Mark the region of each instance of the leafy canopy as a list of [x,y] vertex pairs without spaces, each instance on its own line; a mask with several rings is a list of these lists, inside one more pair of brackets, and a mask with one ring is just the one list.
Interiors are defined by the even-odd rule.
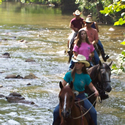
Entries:
[[[125,12],[122,11],[125,9],[125,5],[121,0],[117,2],[113,2],[115,3],[108,5],[110,6],[105,7],[104,10],[100,10],[100,13],[105,14],[106,17],[108,15],[113,18],[114,21],[116,21],[114,24],[115,25],[121,25],[125,24]],[[117,13],[121,13],[120,18],[117,20]]]

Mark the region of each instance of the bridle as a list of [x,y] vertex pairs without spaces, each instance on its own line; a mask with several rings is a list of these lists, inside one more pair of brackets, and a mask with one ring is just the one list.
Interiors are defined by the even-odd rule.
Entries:
[[[77,117],[73,117],[71,116],[69,117],[73,119],[77,119],[81,118],[87,114],[91,109],[96,102],[96,100],[95,100],[90,108],[84,113]],[[89,98],[95,94],[96,93],[92,93],[91,95],[82,100],[79,100],[75,102],[75,104],[79,104],[79,108],[81,109],[80,105],[81,107],[80,102],[81,102]],[[70,109],[71,112],[71,109],[73,105],[72,105]],[[81,112],[82,114],[82,111]],[[70,114],[71,114],[71,113],[70,112]]]
[[103,76],[101,72],[101,70],[106,69],[102,67],[99,67],[99,71],[98,69],[97,74],[95,78],[95,80],[97,76],[98,77],[99,77],[100,74],[100,81],[99,82],[99,78],[98,78],[98,82],[97,85],[95,85],[98,90],[102,92],[106,91],[105,90],[104,86],[102,85],[106,82],[112,82],[109,80],[104,80]]
[[[82,100],[79,100],[75,102],[75,104],[79,104],[79,109],[80,107],[81,113],[83,113],[83,114],[79,115],[81,116],[75,117],[70,116],[70,118],[74,119],[78,119],[81,118],[87,114],[91,109],[96,102],[96,100],[95,100],[90,108],[84,113],[83,112],[82,111],[80,106],[82,106],[78,103],[82,102],[87,99],[94,95],[96,93],[92,93],[91,95]],[[71,106],[70,110],[71,112],[71,108],[72,108]]]

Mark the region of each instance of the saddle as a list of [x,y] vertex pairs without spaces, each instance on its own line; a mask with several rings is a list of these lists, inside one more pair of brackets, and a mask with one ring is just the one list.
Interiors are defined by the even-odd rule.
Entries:
[[[89,113],[89,111],[88,113],[86,108],[84,108],[84,101],[82,101],[78,103],[75,104],[80,108],[81,112],[81,115],[86,114],[84,115],[87,120],[89,125],[94,125],[94,123]],[[75,99],[75,102],[79,101],[81,99]]]

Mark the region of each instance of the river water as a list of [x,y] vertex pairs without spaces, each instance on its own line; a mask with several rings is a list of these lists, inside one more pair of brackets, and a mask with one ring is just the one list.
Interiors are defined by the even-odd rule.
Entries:
[[[0,56],[0,85],[4,86],[0,89],[0,93],[6,96],[13,92],[19,92],[25,99],[30,101],[34,101],[37,106],[20,104],[14,103],[8,103],[5,98],[0,98],[0,124],[3,125],[51,125],[53,118],[53,110],[58,103],[58,94],[60,89],[58,84],[62,79],[68,68],[68,56],[64,52],[67,48],[67,38],[71,30],[69,27],[69,22],[73,16],[65,15],[61,15],[61,10],[49,7],[45,7],[40,5],[20,5],[20,3],[11,3],[7,2],[0,5]],[[123,73],[116,74],[112,72],[111,83],[113,90],[109,94],[110,98],[105,100],[101,103],[97,102],[96,108],[98,115],[98,125],[121,125],[125,124],[125,87],[124,80],[125,74]],[[118,54],[120,54],[122,50],[125,50],[125,46],[119,44],[125,39],[125,27],[116,27],[109,25],[99,25],[100,32],[99,36],[104,46],[106,53],[110,55],[110,58],[107,63],[113,60],[113,63],[118,65]],[[6,76],[12,74],[24,76],[29,75],[27,74],[32,73],[38,77],[37,79],[5,79]],[[2,54],[6,52],[10,53],[11,58],[2,58]],[[24,61],[29,58],[35,60],[35,62],[26,62]],[[24,42],[20,42],[23,38]],[[29,83],[31,84],[30,86],[26,85]]]

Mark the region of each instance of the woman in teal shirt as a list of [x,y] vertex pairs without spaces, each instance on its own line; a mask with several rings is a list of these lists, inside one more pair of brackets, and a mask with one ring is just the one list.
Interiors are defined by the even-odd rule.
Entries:
[[[93,85],[91,81],[92,81],[89,75],[87,74],[86,67],[89,67],[89,62],[87,62],[85,57],[82,55],[78,54],[75,60],[74,58],[72,59],[75,63],[75,65],[72,71],[67,72],[65,75],[62,83],[64,87],[67,83],[71,83],[69,82],[73,81],[74,91],[77,91],[79,94],[75,97],[80,99],[82,99],[80,100],[84,99],[84,106],[87,110],[90,109],[89,112],[95,124],[96,125],[97,125],[97,113],[95,109],[89,101],[90,100],[84,98],[86,98],[86,97],[84,92],[85,88],[86,85],[90,87],[89,88],[95,93],[95,96],[98,96],[99,94],[95,87]],[[59,105],[57,105],[57,107],[55,109],[53,115],[54,113],[54,120],[53,124],[59,116]],[[91,105],[92,107],[90,110]]]

